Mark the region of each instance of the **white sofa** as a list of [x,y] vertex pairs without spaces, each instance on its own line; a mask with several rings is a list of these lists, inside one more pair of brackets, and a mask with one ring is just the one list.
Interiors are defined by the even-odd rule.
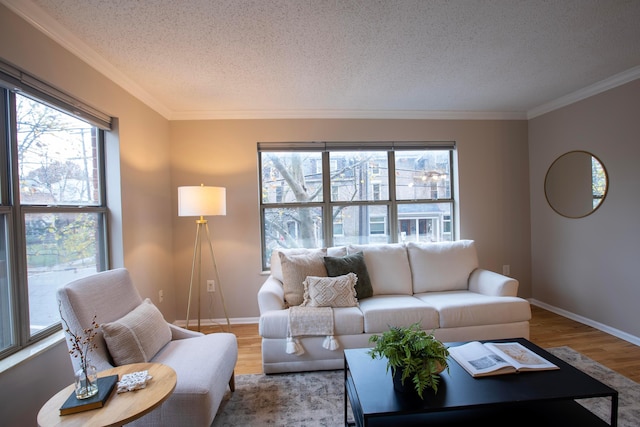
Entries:
[[[288,372],[339,369],[343,368],[343,349],[369,347],[369,336],[383,332],[391,326],[406,326],[419,322],[424,330],[433,331],[436,337],[445,342],[518,337],[529,337],[530,306],[527,300],[517,296],[518,281],[500,274],[479,268],[475,244],[470,240],[461,240],[456,242],[367,245],[354,245],[319,250],[297,249],[274,251],[271,260],[271,274],[257,292],[260,312],[259,331],[262,338],[262,353],[263,369],[266,374]],[[333,308],[334,324],[334,335],[340,346],[339,350],[329,350],[323,347],[325,336],[305,336],[298,339],[305,351],[300,355],[286,353],[288,330],[288,303],[284,297],[287,290],[285,276],[291,277],[292,259],[308,256],[318,252],[333,259],[362,252],[373,295],[366,298],[358,298],[358,306]],[[312,262],[293,264],[300,278],[310,271],[312,276],[322,276],[317,256]]]

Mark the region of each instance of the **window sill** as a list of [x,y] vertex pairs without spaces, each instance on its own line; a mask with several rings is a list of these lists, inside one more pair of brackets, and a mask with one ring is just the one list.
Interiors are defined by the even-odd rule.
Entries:
[[61,342],[65,340],[64,331],[60,331],[27,347],[10,356],[7,357],[0,361],[0,374],[1,374],[18,365],[34,358]]

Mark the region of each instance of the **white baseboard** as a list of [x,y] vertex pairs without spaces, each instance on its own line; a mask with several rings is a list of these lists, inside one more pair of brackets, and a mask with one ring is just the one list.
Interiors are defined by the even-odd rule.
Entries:
[[[255,317],[247,317],[245,318],[230,318],[229,320],[232,325],[243,324],[256,324],[259,322],[259,318]],[[201,319],[200,323],[202,327],[203,326],[214,326],[219,325],[226,326],[227,323],[225,318],[220,318],[218,319]],[[172,323],[177,326],[184,327],[186,326],[186,320],[177,320]],[[189,319],[189,326],[197,325],[197,320]]]
[[640,346],[640,337],[635,336],[603,324],[584,317],[545,303],[532,298],[528,299],[531,304],[542,308],[562,316],[597,329],[636,345]]

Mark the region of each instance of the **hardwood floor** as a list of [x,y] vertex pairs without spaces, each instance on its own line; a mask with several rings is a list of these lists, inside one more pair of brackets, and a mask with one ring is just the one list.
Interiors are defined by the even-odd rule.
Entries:
[[[533,317],[531,321],[530,336],[531,341],[544,348],[563,346],[568,346],[592,359],[633,380],[640,383],[640,347],[591,327],[558,315],[538,307],[532,306]],[[262,373],[261,358],[261,339],[258,333],[258,324],[244,324],[242,325],[232,325],[232,331],[238,338],[239,356],[235,371],[237,375]],[[203,332],[208,333],[220,331],[220,327],[203,327]]]
[[568,346],[590,358],[633,380],[640,383],[640,347],[594,328],[558,315],[538,307],[532,305],[532,317],[530,331],[530,340],[543,348],[562,346]]

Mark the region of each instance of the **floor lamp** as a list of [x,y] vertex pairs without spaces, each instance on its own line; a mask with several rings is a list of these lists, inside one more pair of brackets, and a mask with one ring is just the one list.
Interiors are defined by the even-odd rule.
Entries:
[[203,217],[207,216],[226,215],[226,189],[222,187],[201,186],[186,186],[178,187],[178,216],[195,216],[200,218],[196,220],[196,234],[194,246],[189,292],[186,319],[186,325],[188,329],[192,294],[195,281],[197,290],[197,311],[198,317],[197,324],[199,332],[201,319],[200,313],[202,249],[203,240],[207,241],[212,262],[216,282],[220,296],[229,331],[231,332],[230,324],[218,271],[209,231],[208,221]]

